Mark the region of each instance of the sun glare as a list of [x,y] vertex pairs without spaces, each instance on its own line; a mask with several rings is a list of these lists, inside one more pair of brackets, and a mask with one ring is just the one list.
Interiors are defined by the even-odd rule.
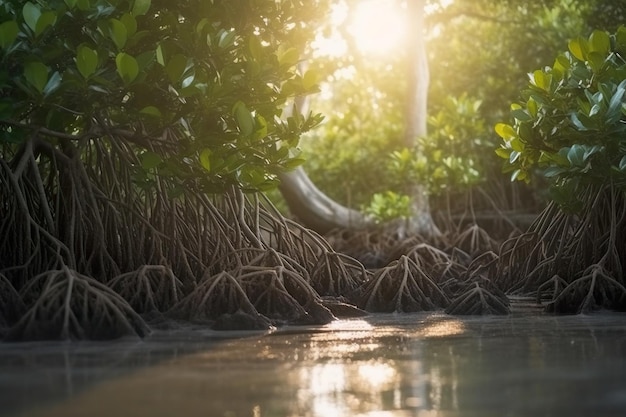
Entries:
[[351,37],[359,51],[364,54],[381,55],[396,53],[406,40],[407,32],[406,3],[392,0],[361,0],[352,11],[345,2],[339,2],[332,6],[330,17],[330,22],[333,29],[330,34],[318,33],[313,43],[314,55],[321,56],[340,57],[348,52],[348,42],[343,38],[346,34]]
[[350,17],[348,21],[348,32],[354,37],[357,47],[362,53],[379,54],[384,54],[397,52],[399,46],[403,44],[407,35],[407,28],[406,11],[397,2],[388,0],[367,0],[359,3],[355,11]]

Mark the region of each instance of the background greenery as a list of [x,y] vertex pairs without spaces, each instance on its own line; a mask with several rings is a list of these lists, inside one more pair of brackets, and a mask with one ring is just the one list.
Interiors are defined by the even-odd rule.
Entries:
[[[492,126],[509,119],[509,103],[517,101],[528,80],[528,73],[553,64],[555,56],[567,46],[567,40],[581,35],[588,36],[593,29],[615,30],[626,14],[626,2],[605,1],[547,0],[533,2],[478,0],[456,0],[446,7],[431,7],[427,19],[429,64],[431,73],[429,96],[429,136],[422,140],[417,153],[402,149],[406,93],[406,54],[401,49],[394,55],[375,56],[361,54],[356,47],[338,57],[326,57],[315,63],[326,75],[333,95],[315,95],[312,105],[327,115],[323,126],[309,134],[303,143],[307,171],[317,185],[335,199],[349,206],[382,213],[385,203],[380,199],[390,191],[402,193],[402,184],[412,176],[418,176],[434,197],[431,201],[435,208],[444,206],[451,196],[464,200],[469,185],[473,185],[503,208],[534,208],[545,195],[546,184],[538,178],[531,187],[509,183],[508,177],[502,175],[502,161],[493,153],[500,140]],[[391,197],[388,205],[397,207],[397,198]],[[473,203],[480,207],[481,199],[475,197]],[[347,1],[353,9],[359,2]],[[396,213],[402,214],[401,206]]]

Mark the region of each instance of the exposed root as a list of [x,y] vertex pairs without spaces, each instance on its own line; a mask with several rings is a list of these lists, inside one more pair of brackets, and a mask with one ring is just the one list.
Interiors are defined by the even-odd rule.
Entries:
[[539,286],[536,295],[536,300],[537,304],[541,304],[542,300],[546,299],[552,301],[554,301],[563,290],[567,287],[568,283],[562,278],[556,274]]
[[133,309],[140,314],[165,311],[178,302],[182,294],[182,290],[183,284],[174,274],[171,268],[161,265],[145,265],[134,271],[119,275],[111,280],[108,284],[110,288],[126,299]]
[[472,286],[461,295],[454,299],[445,311],[447,314],[456,315],[504,315],[509,314],[510,310],[507,298],[489,291],[481,286],[478,282],[474,282]]
[[141,318],[128,304],[124,299],[107,287],[92,278],[85,276],[64,266],[61,270],[49,271],[34,277],[22,292],[24,299],[36,299],[15,326],[11,328],[5,339],[10,340],[73,339],[110,339],[128,335],[146,336],[150,331]]
[[587,313],[601,308],[605,308],[620,311],[626,311],[626,287],[619,282],[608,273],[602,266],[595,264],[586,269],[582,276],[576,279],[561,291],[559,295],[547,307],[548,311],[557,313],[574,314]]
[[476,224],[470,224],[464,231],[459,234],[453,243],[453,246],[465,251],[473,257],[477,256],[485,252],[497,250],[498,244],[487,232]]
[[251,302],[260,313],[273,320],[296,324],[325,324],[335,319],[332,313],[322,304],[319,296],[304,277],[281,266],[275,267],[244,267],[236,278]]
[[420,266],[430,269],[439,264],[445,264],[451,261],[450,255],[444,251],[426,243],[420,243],[409,250],[405,255],[413,260]]
[[230,323],[233,330],[243,330],[243,326],[248,323],[248,330],[263,328],[267,329],[270,325],[269,320],[260,314],[252,304],[237,280],[229,272],[222,272],[215,275],[204,277],[196,288],[169,311],[168,315],[178,319],[182,319],[200,323],[210,323],[221,318],[220,324],[216,324],[219,330],[226,330],[230,315]]
[[413,259],[403,255],[401,258],[391,263],[386,267],[377,271],[368,283],[364,286],[363,293],[358,302],[359,307],[371,312],[409,312],[433,310],[446,307],[449,302],[448,298],[437,285]]
[[371,275],[360,262],[349,256],[336,252],[325,252],[319,259],[310,274],[313,288],[322,296],[333,296],[338,297],[342,296],[351,299],[355,292],[362,284],[368,280]]

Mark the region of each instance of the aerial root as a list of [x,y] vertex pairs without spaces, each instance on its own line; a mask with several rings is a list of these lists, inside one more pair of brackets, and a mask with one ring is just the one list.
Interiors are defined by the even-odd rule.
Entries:
[[359,287],[365,283],[371,275],[359,261],[347,255],[341,253],[328,251],[320,256],[310,275],[313,288],[322,296],[345,297],[349,300],[354,296]]
[[491,237],[486,231],[476,224],[470,224],[464,231],[459,234],[453,243],[453,246],[465,251],[473,257],[477,256],[485,252],[497,250],[498,246],[496,240]]
[[368,282],[364,285],[363,292],[359,299],[358,306],[366,311],[379,312],[406,312],[427,311],[446,307],[449,303],[448,298],[435,282],[431,279],[416,262],[404,254],[400,259],[392,262],[386,267],[379,269]]
[[241,285],[245,293],[256,309],[262,314],[273,320],[295,324],[325,324],[335,319],[333,315],[322,303],[319,294],[314,290],[306,279],[297,273],[281,266],[273,267],[244,267],[236,278]]
[[129,335],[144,336],[150,333],[148,326],[123,298],[101,283],[64,266],[59,270],[48,271],[33,278],[22,291],[23,300],[35,300],[18,322],[8,331],[7,340],[82,339],[111,339]]
[[111,280],[108,284],[109,287],[127,301],[135,311],[141,314],[156,312],[164,312],[179,301],[181,297],[183,284],[174,274],[171,268],[163,265],[143,265],[136,270],[119,275]]
[[536,293],[536,300],[537,304],[541,304],[542,300],[548,299],[553,302],[561,292],[567,287],[568,283],[562,278],[557,274],[556,274],[539,286]]
[[453,315],[504,315],[509,314],[510,310],[508,300],[504,294],[491,292],[477,281],[475,281],[468,290],[453,300],[450,305],[446,308],[445,313]]
[[193,291],[174,306],[167,314],[172,317],[200,323],[213,323],[214,328],[218,330],[261,330],[270,328],[271,323],[265,316],[261,315],[250,301],[238,281],[228,272],[224,271],[214,275],[203,277],[198,285]]
[[576,279],[564,288],[554,300],[546,306],[549,312],[571,314],[587,313],[600,308],[606,308],[619,311],[626,311],[626,287],[614,278],[599,264],[593,264],[585,270],[582,276]]

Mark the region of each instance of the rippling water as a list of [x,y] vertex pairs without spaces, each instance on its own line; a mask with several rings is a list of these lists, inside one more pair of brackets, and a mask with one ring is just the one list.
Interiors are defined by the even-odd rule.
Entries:
[[505,317],[456,318],[439,313],[405,315],[374,315],[362,319],[342,320],[320,327],[287,327],[269,334],[237,334],[242,337],[224,341],[216,332],[193,330],[157,334],[144,341],[121,341],[104,343],[0,345],[0,415],[65,416],[304,416],[309,417],[360,416],[626,416],[626,314],[609,313],[574,316],[516,314]]

